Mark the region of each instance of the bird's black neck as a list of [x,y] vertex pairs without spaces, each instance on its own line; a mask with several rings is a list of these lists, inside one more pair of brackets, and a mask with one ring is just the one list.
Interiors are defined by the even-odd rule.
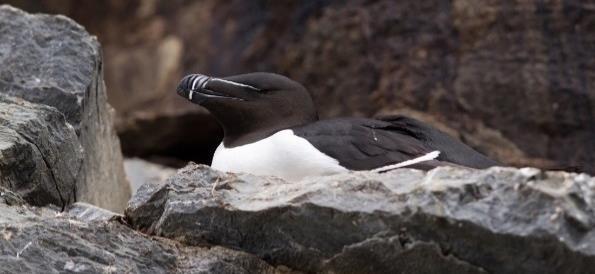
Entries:
[[268,137],[279,131],[303,125],[317,121],[318,119],[317,115],[312,116],[294,117],[274,117],[276,116],[267,117],[253,118],[245,116],[239,119],[226,119],[226,116],[221,116],[215,115],[224,132],[223,144],[228,148],[235,147],[258,141]]

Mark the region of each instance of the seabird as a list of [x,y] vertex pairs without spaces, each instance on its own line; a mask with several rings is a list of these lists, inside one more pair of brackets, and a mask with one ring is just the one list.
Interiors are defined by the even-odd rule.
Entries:
[[332,174],[354,170],[372,170],[383,171],[404,166],[425,170],[444,165],[453,165],[481,169],[497,165],[496,161],[490,159],[446,134],[419,121],[405,116],[393,116],[376,119],[360,118],[340,118],[319,120],[314,104],[308,91],[303,85],[284,76],[271,73],[258,72],[219,78],[198,74],[186,75],[177,87],[177,93],[194,103],[203,106],[211,112],[223,128],[224,136],[213,157],[212,168],[223,171],[277,176],[289,180],[298,180],[307,176]]

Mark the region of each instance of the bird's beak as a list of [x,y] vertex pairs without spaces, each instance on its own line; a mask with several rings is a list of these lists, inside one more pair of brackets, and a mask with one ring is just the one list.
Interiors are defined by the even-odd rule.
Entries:
[[200,104],[210,99],[225,99],[244,100],[251,91],[258,91],[258,89],[254,87],[240,83],[219,78],[214,78],[200,74],[192,74],[184,77],[181,81],[176,90],[179,95],[195,103]]
[[184,77],[181,81],[177,87],[176,92],[181,96],[186,98],[192,102],[197,93],[204,88],[211,78],[205,75],[199,74],[192,74]]

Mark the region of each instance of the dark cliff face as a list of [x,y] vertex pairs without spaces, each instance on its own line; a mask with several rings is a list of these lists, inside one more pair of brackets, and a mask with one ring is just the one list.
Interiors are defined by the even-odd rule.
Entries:
[[[174,90],[177,81],[183,74],[193,72],[222,75],[254,71],[272,71],[285,74],[310,88],[322,117],[347,116],[372,116],[381,114],[404,113],[429,122],[504,163],[595,172],[595,20],[595,11],[582,1],[507,3],[496,1],[477,3],[471,0],[445,1],[273,1],[213,1],[184,1],[102,2],[48,1],[37,4],[19,3],[27,8],[64,13],[72,17],[98,36],[104,47],[107,81],[110,100],[119,113],[119,128],[125,152],[138,155],[173,154],[182,157],[206,156],[198,159],[207,163],[209,151],[218,143],[220,131],[204,110],[198,109],[176,97]],[[153,128],[166,128],[151,136],[151,142],[138,142]],[[190,124],[178,121],[182,117],[195,121]],[[187,135],[193,135],[194,141],[187,144]]]

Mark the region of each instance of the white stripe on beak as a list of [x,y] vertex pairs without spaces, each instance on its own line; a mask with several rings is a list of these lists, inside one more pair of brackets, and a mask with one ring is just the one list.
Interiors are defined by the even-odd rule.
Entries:
[[209,81],[212,78],[205,76],[199,83],[199,87],[203,89],[204,89],[206,85]]
[[197,82],[201,79],[201,76],[199,75],[197,76],[193,79],[193,80],[191,88],[191,90],[196,90],[196,86]]
[[203,88],[206,83],[210,78],[210,77],[203,75],[198,74],[193,80],[192,87],[193,90],[196,90],[198,87]]
[[200,88],[204,88],[209,80],[211,78],[204,75],[197,74],[193,80],[192,81],[191,89],[189,90],[188,97],[189,100],[192,101],[194,91],[195,92],[200,86]]

